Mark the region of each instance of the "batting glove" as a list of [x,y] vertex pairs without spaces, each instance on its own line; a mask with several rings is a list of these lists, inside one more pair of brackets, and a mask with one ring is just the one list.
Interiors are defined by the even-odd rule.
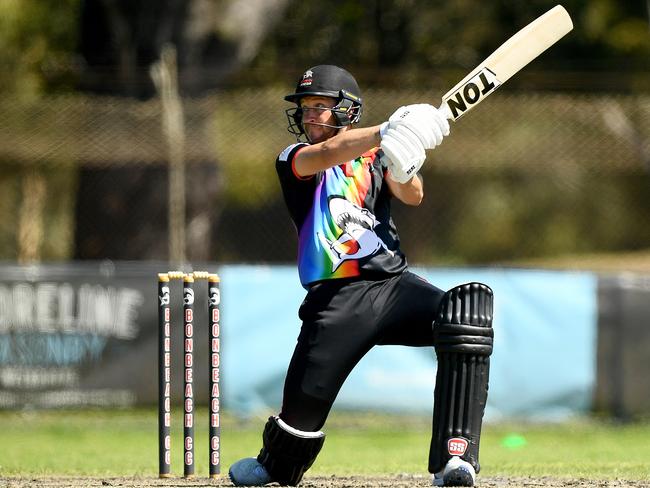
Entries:
[[389,172],[392,179],[400,183],[405,183],[415,176],[423,164],[426,158],[425,150],[421,141],[415,133],[403,125],[397,125],[397,127],[387,129],[382,137],[381,144],[381,148],[384,154],[383,161],[385,161]]
[[431,105],[427,104],[414,104],[412,105],[402,106],[393,113],[387,122],[382,125],[380,132],[385,133],[388,129],[400,126],[405,126],[417,136],[425,149],[433,149],[442,143],[443,137],[450,134],[450,127],[446,118],[443,113]]

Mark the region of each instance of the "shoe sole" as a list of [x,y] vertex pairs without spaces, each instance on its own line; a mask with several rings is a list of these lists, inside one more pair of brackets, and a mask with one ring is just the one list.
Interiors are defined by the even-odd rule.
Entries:
[[464,469],[457,469],[444,476],[442,486],[451,486],[470,487],[474,487],[474,480],[470,472]]

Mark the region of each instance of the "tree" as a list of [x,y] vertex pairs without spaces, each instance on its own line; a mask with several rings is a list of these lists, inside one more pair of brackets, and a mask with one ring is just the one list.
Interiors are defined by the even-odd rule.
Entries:
[[0,72],[0,92],[9,93],[25,98],[37,97],[44,92],[70,89],[73,83],[73,74],[76,68],[75,48],[77,41],[77,29],[79,0],[21,0],[0,2],[0,63],[3,68]]
[[88,65],[84,90],[149,98],[155,92],[148,72],[149,66],[158,60],[163,45],[172,44],[177,48],[180,88],[184,95],[195,95],[220,86],[229,75],[245,66],[256,54],[266,35],[280,19],[289,0],[141,0],[126,2],[115,0],[84,0],[82,4],[80,53]]
[[[82,4],[80,52],[89,65],[82,88],[87,91],[142,98],[154,97],[155,89],[148,68],[159,59],[163,45],[174,45],[177,55],[179,93],[186,96],[194,96],[220,86],[229,75],[248,63],[256,53],[266,34],[280,18],[287,0],[237,0],[221,1],[199,0],[144,0],[125,2],[114,0],[85,0]],[[76,254],[78,258],[147,259],[164,259],[167,255],[167,237],[172,229],[168,229],[165,207],[173,204],[167,199],[166,164],[161,161],[159,165],[121,168],[83,168],[80,177]],[[212,237],[219,206],[217,202],[222,180],[216,161],[202,161],[189,168],[188,183],[201,191],[187,191],[187,227],[182,233],[187,235],[187,256],[191,262],[213,258]],[[134,206],[125,203],[137,201]],[[122,232],[116,236],[115,228]]]

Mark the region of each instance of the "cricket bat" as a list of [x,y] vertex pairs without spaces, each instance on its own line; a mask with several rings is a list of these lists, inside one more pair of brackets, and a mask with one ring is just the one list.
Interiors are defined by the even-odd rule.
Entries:
[[562,6],[557,5],[520,30],[505,42],[463,79],[443,96],[440,108],[448,119],[455,121],[472,109],[493,92],[502,84],[574,28],[571,19],[567,11]]

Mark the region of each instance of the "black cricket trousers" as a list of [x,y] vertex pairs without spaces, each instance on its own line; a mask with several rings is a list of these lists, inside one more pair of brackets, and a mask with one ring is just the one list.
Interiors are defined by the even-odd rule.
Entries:
[[289,425],[302,431],[318,431],[323,427],[333,403],[346,378],[362,357],[373,347],[379,345],[434,346],[432,328],[438,307],[444,292],[413,273],[406,271],[401,274],[381,280],[334,280],[318,283],[310,288],[299,310],[302,326],[286,376],[280,417]]

